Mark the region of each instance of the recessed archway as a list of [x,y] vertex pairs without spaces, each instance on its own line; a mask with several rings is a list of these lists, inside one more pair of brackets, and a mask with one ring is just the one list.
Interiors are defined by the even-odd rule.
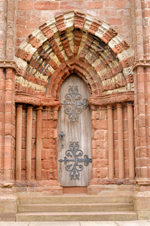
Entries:
[[[42,180],[52,180],[50,183],[54,184],[54,180],[58,186],[57,169],[57,142],[58,136],[57,132],[58,112],[61,105],[59,99],[59,95],[62,84],[71,74],[75,74],[83,80],[88,88],[90,93],[90,98],[88,95],[88,105],[91,111],[91,123],[92,127],[91,146],[91,151],[93,159],[92,172],[92,184],[109,183],[116,183],[117,180],[123,179],[134,178],[134,161],[133,128],[133,106],[132,107],[134,89],[132,65],[134,59],[132,50],[119,34],[115,31],[107,24],[90,16],[75,11],[71,11],[57,16],[41,26],[29,36],[20,46],[16,54],[16,61],[18,69],[16,76],[16,103],[22,103],[16,107],[20,120],[22,113],[22,104],[26,104],[28,122],[26,123],[30,125],[29,132],[32,126],[32,112],[38,112],[35,118],[37,128],[43,129],[44,134],[37,132],[36,138],[38,142],[36,142],[36,156],[37,164],[35,170],[35,178]],[[44,159],[41,158],[41,142],[46,152],[50,153],[48,162],[44,154]],[[123,124],[128,122],[129,129],[132,124],[132,129],[127,131],[127,127],[123,128]],[[21,146],[21,138],[18,132],[17,140]],[[32,134],[28,139],[27,143],[32,143]],[[132,138],[128,140],[124,138],[124,134]],[[49,167],[50,160],[52,168],[48,170],[44,167]],[[31,144],[27,153],[31,153]],[[129,145],[130,153],[128,153],[127,145]],[[118,136],[114,141],[114,134]],[[20,130],[22,125],[18,122]],[[21,178],[21,167],[19,173]],[[47,166],[42,162],[46,161]],[[30,165],[31,167],[31,155],[30,158]],[[113,128],[114,124],[118,125]]]
[[118,33],[111,28],[108,24],[93,17],[76,11],[70,11],[53,18],[48,22],[42,25],[30,35],[28,36],[27,40],[22,43],[16,53],[16,61],[18,69],[18,75],[16,75],[16,84],[22,84],[17,88],[26,87],[26,92],[28,92],[28,88],[34,90],[36,94],[41,93],[50,97],[57,98],[60,85],[64,79],[72,72],[78,73],[86,82],[91,88],[92,94],[97,96],[130,91],[133,91],[133,73],[132,69],[133,59],[133,51]]

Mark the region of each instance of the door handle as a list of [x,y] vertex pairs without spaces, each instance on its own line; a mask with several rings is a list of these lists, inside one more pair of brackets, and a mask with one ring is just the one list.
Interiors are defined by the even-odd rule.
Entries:
[[64,139],[65,135],[63,131],[62,130],[59,134],[59,137],[61,141]]

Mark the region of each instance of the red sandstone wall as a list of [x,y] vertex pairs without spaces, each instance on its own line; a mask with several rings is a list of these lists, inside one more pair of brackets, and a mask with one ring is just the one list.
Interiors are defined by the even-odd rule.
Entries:
[[[42,1],[37,0],[29,1],[19,0],[17,6],[16,31],[16,48],[23,41],[27,38],[27,36],[31,33],[40,25],[48,21],[51,17],[67,10],[80,10],[86,13],[88,13],[104,21],[112,26],[118,33],[122,35],[124,39],[132,45],[132,19],[131,1],[127,0],[109,0],[91,1],[83,0],[69,1],[71,0]],[[93,178],[108,178],[108,155],[107,132],[107,113],[105,108],[102,112],[98,110],[94,111],[92,118],[93,132],[92,140],[93,162]],[[43,122],[42,133],[43,137],[42,141],[42,179],[55,179],[57,176],[56,167],[57,149],[56,144],[56,140],[54,137],[54,131],[52,131],[56,129],[56,121],[53,121],[50,117],[50,113],[43,111]],[[115,148],[115,176],[118,177],[118,158],[117,149],[118,145],[117,136],[117,127],[114,128],[116,129],[115,136],[115,140],[114,144]],[[125,151],[128,147],[127,138],[126,115],[126,110],[124,110],[124,136],[126,139],[124,139],[124,145]],[[125,165],[125,176],[128,177],[128,154],[125,152],[125,158],[126,156]],[[113,125],[117,125],[117,117]],[[115,109],[114,114],[115,116]]]
[[4,1],[0,1],[0,26],[1,24],[0,29],[0,54],[1,52],[0,57],[0,59],[3,59],[5,55],[5,48],[4,50],[5,46],[5,28],[6,30],[5,23],[5,18],[6,2]]
[[93,112],[92,113],[92,153],[93,163],[92,161],[93,169],[93,173],[92,177],[96,179],[97,178],[108,178],[108,153],[107,134],[107,110],[104,106],[103,108],[99,107],[101,108],[95,108]]
[[[108,125],[107,118],[108,120],[107,112],[107,108],[103,107],[104,108],[100,107],[101,108],[96,108],[92,113],[92,142],[93,172],[93,178],[94,178],[93,182],[96,183],[105,183],[104,181],[109,178],[108,175]],[[127,106],[125,103],[123,106],[123,138],[124,160],[124,178],[129,178],[129,157],[128,138],[128,127],[127,110]],[[113,123],[114,133],[113,131],[114,139],[114,178],[119,178],[119,173],[118,146],[118,127],[117,110],[116,106],[114,106],[113,111]],[[100,179],[104,179],[105,180],[100,180]]]
[[[50,110],[52,109],[43,109],[42,116],[42,151],[41,155],[42,163],[41,176],[43,180],[56,180],[57,176],[57,158],[56,133],[57,121],[53,121],[53,111]],[[26,180],[26,149],[27,129],[27,106],[26,104],[23,108],[23,112],[22,137],[22,160],[21,165],[22,163],[22,180]],[[36,179],[36,172],[35,174],[36,166],[36,161],[35,163],[36,155],[36,127],[37,119],[36,121],[37,112],[36,108],[33,108],[32,119],[32,158],[31,162],[32,166],[31,179],[34,180]]]
[[136,17],[135,24],[135,37],[134,37],[136,45],[136,50],[135,55],[136,59],[135,78],[135,143],[136,149],[135,147],[136,167],[136,173],[137,181],[141,184],[150,184],[150,147],[150,136],[149,129],[150,131],[149,117],[150,91],[149,85],[150,79],[150,69],[149,71],[150,63],[150,38],[149,40],[150,34],[150,0],[136,0],[135,3],[135,13]]
[[[53,15],[66,10],[77,9],[91,14],[110,24],[117,32],[121,34],[128,43],[136,48],[136,60],[143,60],[137,71],[135,71],[135,123],[136,157],[136,176],[146,178],[150,177],[149,148],[150,141],[149,136],[149,127],[150,129],[149,120],[149,76],[150,72],[146,65],[149,65],[150,55],[150,40],[149,42],[150,32],[150,0],[137,0],[133,1],[129,0],[109,0],[89,1],[83,0],[69,1],[38,1],[40,0],[30,1],[18,0],[16,7],[16,31],[16,49],[20,43],[25,40],[28,35],[41,24],[48,20]],[[6,168],[6,175],[11,179],[14,172],[14,119],[13,121],[14,114],[13,105],[14,99],[7,99],[4,86],[5,80],[3,77],[3,72],[0,75],[1,82],[0,91],[1,98],[0,119],[0,146],[1,150],[0,155],[0,167],[1,171],[0,175],[3,175],[4,164]],[[5,47],[6,39],[5,35],[6,25],[6,20],[5,16],[6,8],[6,1],[0,0],[0,58],[4,60],[6,50]],[[7,41],[7,49],[13,48],[11,40],[12,35],[11,30],[7,29],[11,36],[6,35],[11,39]],[[128,176],[128,154],[126,151],[125,154],[126,176]],[[125,149],[127,149],[127,131],[124,129],[124,136],[126,140],[124,144]],[[117,149],[117,132],[114,132],[116,151]],[[4,126],[5,114],[10,121]],[[4,146],[7,147],[7,153],[4,161]],[[117,150],[116,153],[116,158],[115,162],[116,174],[117,176]],[[117,121],[115,110],[114,111],[115,125]],[[10,9],[9,13],[14,15],[12,10]],[[126,118],[126,110],[124,110],[125,120]],[[126,127],[126,122],[124,119],[124,128]],[[135,15],[133,19],[133,11],[135,11]],[[15,28],[12,24],[9,28]],[[11,115],[10,108],[13,113],[13,116]],[[13,87],[9,90],[13,92]],[[4,100],[8,101],[6,105]],[[6,139],[4,139],[4,135],[6,135]],[[34,134],[33,136],[33,144],[34,142]],[[34,152],[33,154],[33,162],[34,160]],[[43,172],[47,170],[43,168]],[[11,25],[11,18],[9,22]],[[6,82],[7,85],[10,82]],[[1,180],[3,176],[0,176]],[[8,146],[5,145],[6,142]]]
[[[107,111],[107,107],[96,107],[92,109],[92,156],[93,160],[92,165],[92,182],[97,184],[98,183],[106,183],[106,180],[109,179],[108,172],[108,166],[109,162],[108,157],[108,124],[107,120],[108,118]],[[42,110],[42,153],[41,160],[42,158],[41,177],[42,180],[57,180],[57,122],[54,118],[53,108],[47,108]],[[129,178],[129,160],[128,137],[128,131],[127,106],[125,103],[123,106],[123,134],[124,156],[124,178]],[[26,152],[27,122],[27,104],[23,108],[23,114],[22,137],[22,180],[26,180]],[[118,149],[118,129],[117,110],[115,105],[113,111],[113,116],[114,138],[114,179],[119,177]],[[36,179],[35,173],[36,167],[35,158],[36,160],[36,116],[37,112],[36,108],[33,109],[32,126],[32,168],[31,179],[34,180]]]
[[51,16],[56,15],[62,12],[70,10],[78,10],[83,12],[88,13],[104,21],[112,26],[117,32],[121,34],[126,41],[131,45],[133,41],[132,36],[132,13],[133,13],[131,8],[132,4],[132,0],[73,0],[57,0],[51,1],[29,0],[23,1],[25,0],[18,0],[17,8],[16,29],[16,44],[17,48],[22,41],[26,39],[28,35],[34,31],[38,26],[44,23],[49,20]]
[[[100,1],[92,0],[75,0],[77,1],[63,0],[48,1],[30,0],[18,0],[17,6],[16,23],[16,49],[20,44],[20,43],[26,39],[28,35],[34,31],[38,26],[48,21],[51,17],[67,10],[80,10],[86,13],[88,13],[104,21],[112,26],[118,33],[122,35],[125,40],[131,45],[133,41],[132,36],[132,21],[131,19],[133,15],[132,2],[131,0],[104,0],[98,0]],[[93,130],[92,135],[93,169],[93,178],[108,178],[108,147],[107,140],[108,136],[107,132],[107,109],[104,108],[103,110],[97,108],[93,113],[92,120]],[[56,152],[57,149],[55,135],[57,126],[56,121],[53,121],[49,113],[51,112],[43,111],[42,140],[42,179],[56,179],[57,175],[56,166],[57,153]],[[124,124],[124,145],[125,167],[125,176],[127,179],[129,175],[128,162],[128,158],[127,121],[127,112],[125,106],[123,110]],[[115,158],[115,177],[118,177],[118,153],[117,146],[118,148],[117,120],[116,109],[114,109],[114,136]],[[35,148],[33,144],[33,156],[32,161],[34,167],[35,165],[35,157],[34,159]],[[35,168],[33,167],[32,179],[35,179],[34,170]],[[36,123],[33,123],[33,132],[35,129]],[[34,144],[35,138],[33,133],[32,140]]]
[[15,143],[15,123],[14,92],[14,73],[12,69],[5,69],[7,70],[0,69],[0,180],[4,179],[12,179],[14,178],[15,158],[15,153],[14,149]]
[[43,112],[42,135],[43,142],[42,149],[42,179],[47,180],[56,180],[57,176],[57,144],[56,135],[57,121],[54,121],[53,118],[53,109],[44,109]]

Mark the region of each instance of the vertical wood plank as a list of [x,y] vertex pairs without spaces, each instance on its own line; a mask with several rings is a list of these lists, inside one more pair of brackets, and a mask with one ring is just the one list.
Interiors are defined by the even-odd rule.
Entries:
[[[65,113],[65,109],[63,105],[62,106],[59,111],[58,128],[58,160],[63,159],[66,157],[66,151],[70,149],[70,143],[73,142],[79,142],[79,150],[83,150],[83,155],[78,157],[83,158],[84,158],[85,153],[90,159],[91,157],[91,115],[90,111],[88,107],[80,113],[77,121],[73,121],[69,120],[69,115]],[[92,165],[90,162],[88,166],[83,166],[83,170],[79,171],[79,179],[71,179],[70,174],[70,172],[66,170],[66,165],[62,162],[58,161],[58,177],[61,184],[63,186],[71,187],[76,186],[87,186],[91,178],[91,169]],[[63,103],[66,97],[66,93],[68,96],[69,88],[69,87],[73,87],[77,86],[79,94],[78,98],[79,98],[81,94],[81,101],[85,98],[87,99],[89,97],[89,93],[87,88],[83,81],[78,77],[75,75],[73,75],[66,79],[62,85],[60,93],[60,97],[61,103]],[[64,136],[61,138],[60,134],[63,132]],[[75,108],[77,107],[76,105]]]
[[42,107],[40,107],[39,109],[38,107],[37,114],[37,122],[36,137],[36,179],[39,180],[41,179],[41,148],[42,130],[41,132],[42,126]]
[[16,128],[17,126],[16,131],[16,180],[21,180],[21,156],[22,140],[22,105],[18,105],[17,108],[16,115],[17,113],[16,118]]
[[119,178],[122,179],[124,178],[124,160],[123,145],[123,117],[122,104],[118,103],[117,106],[117,111],[118,127],[118,144],[119,160],[118,158],[119,162]]
[[129,103],[127,104],[128,118],[128,140],[129,156],[129,178],[133,179],[135,175],[134,168],[134,131],[133,116],[133,108],[131,103]]
[[114,176],[114,154],[113,139],[113,113],[112,106],[108,105],[110,106],[107,106],[108,120],[108,146],[109,150],[108,154],[109,158],[109,179],[112,179]]
[[27,180],[31,180],[31,166],[32,150],[32,106],[29,106],[27,109],[27,142],[26,157],[26,178]]

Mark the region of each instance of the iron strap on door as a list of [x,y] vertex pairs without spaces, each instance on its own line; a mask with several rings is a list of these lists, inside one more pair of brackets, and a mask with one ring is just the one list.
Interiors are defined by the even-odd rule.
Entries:
[[83,157],[83,151],[79,149],[79,142],[70,142],[69,149],[65,152],[65,156],[64,159],[60,159],[59,162],[64,162],[65,166],[65,169],[70,172],[69,175],[71,180],[79,180],[80,176],[80,170],[81,172],[84,168],[84,166],[88,166],[92,161],[92,159],[87,156],[89,155],[84,155]]
[[78,90],[78,86],[69,86],[68,92],[65,96],[65,99],[63,103],[62,104],[64,105],[65,113],[69,116],[69,120],[74,122],[77,121],[78,121],[79,115],[83,110],[87,108],[87,100],[85,99],[82,100],[82,97]]

